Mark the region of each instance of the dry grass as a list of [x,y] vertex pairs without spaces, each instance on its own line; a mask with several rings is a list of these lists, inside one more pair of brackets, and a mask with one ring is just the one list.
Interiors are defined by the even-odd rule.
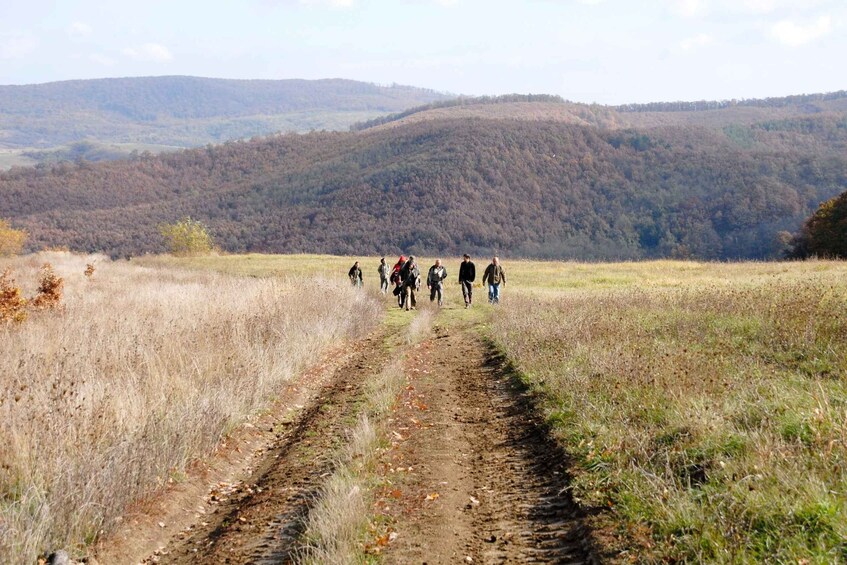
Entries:
[[574,496],[585,505],[610,509],[603,521],[615,531],[632,561],[743,562],[841,562],[847,560],[847,264],[826,262],[718,265],[663,262],[659,263],[604,265],[548,264],[550,273],[559,268],[559,289],[551,275],[537,290],[526,288],[505,300],[496,317],[493,335],[548,403],[549,417],[575,460]]
[[[310,513],[305,534],[306,548],[298,560],[302,563],[343,565],[368,561],[363,545],[371,520],[373,493],[377,485],[374,467],[380,449],[389,444],[385,437],[384,420],[391,413],[406,381],[403,366],[403,358],[399,357],[389,363],[383,371],[368,381],[365,390],[364,410],[356,426],[350,433],[346,444],[339,456],[335,470],[322,487],[316,503]],[[389,311],[386,322],[394,331],[387,345],[389,354],[398,347],[417,343],[426,338],[431,330],[435,310],[425,307],[410,320],[409,313],[394,309]]]
[[81,554],[83,546],[114,526],[126,508],[178,476],[191,460],[211,451],[223,435],[269,403],[277,390],[332,343],[363,330],[378,320],[379,306],[369,295],[314,278],[304,282],[238,278],[219,274],[134,266],[98,258],[97,277],[87,280],[83,269],[93,258],[52,254],[0,261],[0,271],[12,266],[27,295],[37,286],[38,267],[48,259],[65,280],[64,309],[34,312],[25,323],[0,326],[0,523],[0,563],[33,562],[37,553],[62,547]]

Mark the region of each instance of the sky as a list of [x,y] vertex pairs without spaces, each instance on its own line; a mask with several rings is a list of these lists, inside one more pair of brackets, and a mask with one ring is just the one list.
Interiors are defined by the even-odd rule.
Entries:
[[158,0],[107,2],[100,0],[3,0],[0,21],[0,84],[30,84],[72,79],[137,76],[184,75],[240,79],[345,78],[383,84],[407,84],[455,94],[492,95],[511,93],[557,94],[571,101],[608,104],[657,101],[746,99],[847,89],[847,0],[441,0]]

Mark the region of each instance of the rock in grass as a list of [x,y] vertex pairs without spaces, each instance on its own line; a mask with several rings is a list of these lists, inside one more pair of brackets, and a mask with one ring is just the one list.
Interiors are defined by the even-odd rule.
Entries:
[[49,555],[47,559],[47,565],[71,565],[70,557],[66,551],[62,550],[58,550]]

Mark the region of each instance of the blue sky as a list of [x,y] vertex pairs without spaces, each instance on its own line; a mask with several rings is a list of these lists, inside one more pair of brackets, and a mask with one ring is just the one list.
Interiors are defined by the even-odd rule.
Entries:
[[616,103],[676,100],[751,98],[847,89],[847,2],[840,0],[536,0],[506,2],[471,0],[246,0],[227,2],[188,0],[146,0],[142,2],[6,0],[0,20],[0,84],[25,84],[71,79],[127,76],[186,75],[232,78],[346,78],[386,84],[396,82],[460,94],[549,93],[582,102]]

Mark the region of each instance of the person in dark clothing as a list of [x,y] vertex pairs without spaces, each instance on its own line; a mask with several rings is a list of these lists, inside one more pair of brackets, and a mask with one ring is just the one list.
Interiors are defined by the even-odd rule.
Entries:
[[465,305],[465,308],[470,308],[472,304],[473,284],[475,280],[475,265],[471,260],[470,255],[465,254],[459,268],[459,282],[461,286]]
[[380,277],[380,289],[383,294],[386,294],[388,289],[389,283],[389,275],[390,269],[386,262],[384,257],[380,259],[380,264],[378,268],[378,272]]
[[402,308],[405,298],[402,285],[401,272],[402,268],[406,262],[406,256],[401,255],[397,263],[393,266],[391,275],[390,276],[390,282],[395,285],[393,293],[398,299],[398,307]]
[[446,270],[442,265],[441,259],[437,259],[434,265],[429,269],[427,279],[427,287],[430,291],[430,300],[431,302],[435,300],[437,295],[438,302],[438,306],[441,307],[443,303],[443,282],[447,276]]
[[349,271],[348,276],[353,286],[358,288],[362,287],[363,283],[362,271],[359,265],[359,261],[356,261]]
[[499,289],[501,284],[505,285],[506,281],[505,272],[499,262],[499,258],[495,256],[492,260],[492,262],[486,269],[483,276],[483,286],[487,281],[489,288],[489,303],[494,304],[499,303]]
[[420,272],[416,263],[414,256],[410,256],[408,260],[403,266],[400,272],[400,276],[403,288],[402,293],[404,297],[403,307],[407,310],[416,309],[416,293],[420,285]]

